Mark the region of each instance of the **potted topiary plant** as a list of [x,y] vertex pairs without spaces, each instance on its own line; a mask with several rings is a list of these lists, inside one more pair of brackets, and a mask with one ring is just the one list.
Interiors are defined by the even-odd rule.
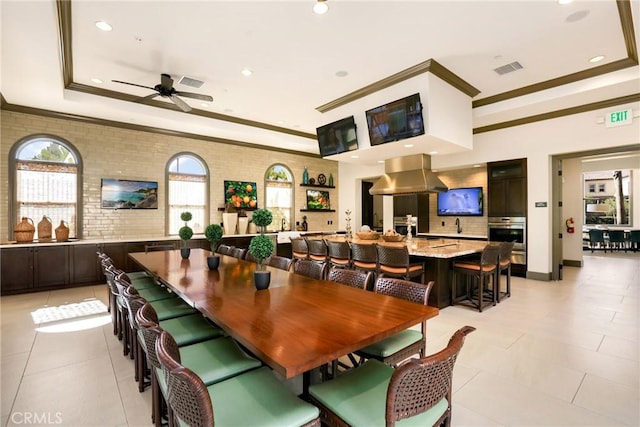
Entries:
[[179,229],[178,234],[181,240],[181,250],[180,248],[182,258],[185,259],[189,258],[190,254],[190,248],[187,247],[188,240],[192,238],[193,234],[193,230],[189,227],[187,223],[192,219],[192,214],[187,211],[181,213],[180,217],[183,222],[184,220],[184,226]]
[[209,268],[213,270],[217,269],[219,265],[220,257],[215,253],[218,247],[221,239],[223,235],[223,230],[221,226],[217,224],[209,224],[205,229],[205,237],[210,243],[212,255],[207,258],[207,263]]
[[258,290],[267,289],[270,283],[270,271],[266,270],[265,266],[265,262],[271,255],[275,246],[272,238],[264,234],[267,226],[273,221],[273,215],[268,209],[259,209],[253,212],[252,218],[252,222],[259,228],[260,234],[252,238],[249,247],[249,252],[258,261],[258,267],[254,272],[254,284]]

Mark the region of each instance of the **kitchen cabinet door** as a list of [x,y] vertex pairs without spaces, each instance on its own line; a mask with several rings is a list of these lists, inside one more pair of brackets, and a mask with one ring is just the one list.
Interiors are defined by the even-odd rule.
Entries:
[[77,285],[82,284],[96,284],[102,282],[101,273],[101,268],[98,261],[97,252],[99,249],[99,245],[95,244],[85,244],[81,245],[74,245],[70,247],[71,251],[71,284]]
[[27,247],[21,248],[3,248],[0,253],[1,294],[7,294],[24,292],[33,288],[33,248]]
[[37,288],[44,288],[68,285],[70,280],[69,249],[69,245],[63,245],[59,246],[46,246],[36,247],[33,249],[34,253],[33,259],[34,267],[34,286]]

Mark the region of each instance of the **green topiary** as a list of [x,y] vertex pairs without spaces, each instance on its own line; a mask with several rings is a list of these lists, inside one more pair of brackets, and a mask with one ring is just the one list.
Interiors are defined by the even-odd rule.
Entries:
[[192,238],[193,234],[193,230],[188,226],[184,225],[186,226],[184,226],[180,228],[178,233],[180,238],[183,242],[183,247],[186,247],[186,241]]
[[190,221],[192,218],[192,214],[188,211],[184,211],[186,212],[182,212],[180,215],[181,220],[185,222],[185,226],[186,224],[186,222]]
[[258,262],[260,269],[264,269],[265,260],[271,255],[274,249],[274,243],[272,239],[268,236],[264,234],[260,234],[260,235],[253,237],[250,243],[249,248],[250,253]]
[[223,231],[222,227],[218,224],[209,224],[205,229],[205,238],[210,242],[211,246],[211,252],[214,253],[217,248],[220,241],[223,235]]
[[268,210],[263,208],[264,209],[258,209],[253,212],[252,217],[252,221],[256,226],[260,228],[261,232],[263,232],[264,228],[272,223],[273,217],[272,213]]

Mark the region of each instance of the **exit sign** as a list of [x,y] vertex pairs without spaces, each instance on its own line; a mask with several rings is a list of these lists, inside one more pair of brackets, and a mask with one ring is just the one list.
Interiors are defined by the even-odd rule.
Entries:
[[628,125],[632,123],[633,117],[632,109],[627,109],[623,110],[606,113],[605,122],[606,127],[613,127],[617,126]]

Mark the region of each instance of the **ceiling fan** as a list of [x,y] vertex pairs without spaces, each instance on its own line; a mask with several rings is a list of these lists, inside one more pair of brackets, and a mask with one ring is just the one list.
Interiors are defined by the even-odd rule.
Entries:
[[168,98],[178,106],[182,111],[187,112],[191,111],[191,107],[178,96],[187,97],[210,102],[214,99],[210,96],[196,93],[176,91],[173,85],[173,80],[169,74],[163,73],[161,75],[161,83],[153,87],[147,86],[116,80],[112,80],[112,82],[120,83],[144,88],[156,91],[156,93],[147,96],[139,99],[138,102],[154,98],[160,96]]

